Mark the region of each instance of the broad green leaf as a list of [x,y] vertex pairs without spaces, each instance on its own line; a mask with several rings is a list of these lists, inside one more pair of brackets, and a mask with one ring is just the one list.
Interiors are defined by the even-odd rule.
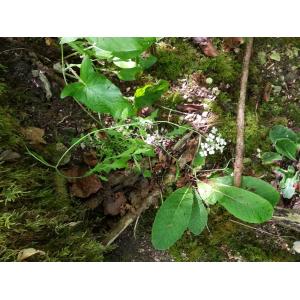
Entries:
[[161,97],[163,93],[167,91],[169,87],[169,85],[167,81],[163,80],[159,80],[158,83],[154,84],[148,84],[141,88],[138,88],[135,93],[134,98],[135,96],[135,106],[139,109],[146,107],[151,105]]
[[70,43],[75,41],[80,38],[78,37],[62,37],[60,40],[60,44]]
[[167,249],[175,243],[182,235],[187,228],[188,227],[192,211],[193,201],[194,196],[192,189],[187,187],[182,188],[178,189],[169,196],[164,202],[158,211],[155,218],[152,229],[152,243],[155,248],[161,250]]
[[144,70],[149,68],[156,63],[157,59],[155,56],[151,55],[148,56],[148,57],[140,59],[139,64],[142,69],[144,69]]
[[136,63],[135,61],[128,59],[130,60],[122,60],[118,58],[114,58],[113,61],[114,64],[120,68],[125,69],[130,69],[135,68],[137,64]]
[[202,232],[207,224],[208,216],[207,210],[204,205],[202,200],[197,191],[194,192],[194,197],[192,211],[191,216],[188,227],[193,234],[198,235]]
[[292,160],[296,160],[297,150],[297,144],[288,138],[284,138],[276,141],[275,146],[277,152]]
[[133,58],[138,56],[153,44],[157,40],[154,38],[130,37],[91,37],[86,39],[91,43],[94,44],[99,48],[111,52],[115,56],[122,59],[128,59]]
[[263,165],[264,164],[271,164],[277,161],[282,160],[282,156],[278,153],[272,152],[266,152],[264,153],[263,153],[261,157]]
[[222,196],[220,193],[216,193],[212,186],[211,185],[204,182],[198,181],[197,184],[197,190],[200,196],[207,205],[213,205],[217,203],[218,201]]
[[[242,179],[242,184],[241,188],[253,193],[254,193],[260,196],[266,200],[274,207],[278,202],[280,198],[280,195],[276,189],[270,184],[258,178],[257,178],[250,176],[243,176]],[[225,176],[223,177],[218,177],[211,180],[213,182],[220,184],[231,186],[233,186],[233,177],[231,176]]]
[[243,221],[251,223],[262,223],[272,218],[273,208],[271,204],[265,199],[258,195],[243,189],[231,186],[223,185],[214,185],[215,192],[221,195],[218,201],[221,205],[233,215]]
[[297,134],[293,131],[290,129],[284,126],[280,125],[277,125],[273,127],[272,128],[270,131],[269,136],[273,144],[275,144],[277,140],[285,138],[287,138],[295,142],[296,142],[297,138]]
[[140,67],[134,67],[136,68],[128,69],[121,69],[121,70],[117,72],[117,77],[118,75],[119,79],[126,81],[131,81],[136,80],[137,77],[141,72],[142,71]]
[[86,105],[87,107],[96,112],[111,114],[115,119],[123,119],[133,115],[133,107],[122,95],[120,89],[105,77],[97,73],[94,69],[91,60],[85,57],[81,65],[80,74],[80,81],[75,83],[71,83],[64,88],[61,94],[61,98],[68,96],[73,96],[78,101]]

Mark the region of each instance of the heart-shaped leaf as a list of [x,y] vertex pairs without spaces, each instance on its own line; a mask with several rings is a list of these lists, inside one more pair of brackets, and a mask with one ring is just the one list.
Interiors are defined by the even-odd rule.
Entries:
[[155,38],[129,37],[91,37],[87,39],[88,41],[96,46],[96,47],[112,53],[116,57],[123,59],[128,59],[133,58],[138,56],[153,44],[156,40]]
[[296,142],[297,138],[297,136],[295,132],[294,132],[290,129],[284,126],[280,125],[277,125],[273,127],[272,128],[270,131],[269,136],[273,144],[275,144],[277,140],[285,138],[287,138],[295,142]]
[[188,227],[191,216],[193,204],[193,199],[194,197],[192,189],[187,187],[182,188],[178,189],[169,196],[164,202],[158,211],[155,218],[152,229],[152,243],[155,248],[161,250],[167,249],[175,243],[182,235],[187,228]]
[[86,57],[81,64],[80,75],[80,82],[72,83],[64,87],[60,97],[73,96],[77,100],[82,103],[95,112],[105,113],[109,113],[116,119],[124,119],[129,116],[133,116],[133,107],[122,95],[120,90],[110,81],[102,75],[98,74],[94,69],[91,60]]
[[271,164],[277,161],[282,160],[282,156],[278,153],[272,152],[266,152],[264,153],[263,153],[261,157],[263,165],[264,164]]
[[281,138],[283,139],[278,139],[275,144],[276,151],[281,154],[290,159],[295,160],[296,160],[297,150],[297,144],[288,138]]

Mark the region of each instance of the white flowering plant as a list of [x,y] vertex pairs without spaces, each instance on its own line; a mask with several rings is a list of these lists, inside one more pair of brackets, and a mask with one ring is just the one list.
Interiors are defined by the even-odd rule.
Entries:
[[206,157],[209,155],[213,155],[217,152],[223,153],[224,149],[227,144],[227,143],[220,133],[218,133],[218,129],[215,127],[213,127],[208,135],[205,139],[200,145],[200,149],[199,154],[202,157]]

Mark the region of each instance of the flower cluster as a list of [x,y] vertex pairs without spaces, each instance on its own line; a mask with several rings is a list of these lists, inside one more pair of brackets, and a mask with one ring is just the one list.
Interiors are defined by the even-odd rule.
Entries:
[[205,142],[200,144],[200,148],[201,148],[199,153],[202,157],[206,157],[208,155],[212,155],[216,153],[218,151],[220,151],[220,153],[223,153],[223,151],[227,143],[226,142],[222,137],[221,134],[218,134],[218,129],[214,127],[213,127],[211,131],[205,140]]

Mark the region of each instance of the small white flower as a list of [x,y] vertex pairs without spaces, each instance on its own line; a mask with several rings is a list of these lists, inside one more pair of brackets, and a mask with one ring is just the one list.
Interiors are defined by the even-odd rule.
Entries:
[[215,152],[216,151],[213,150],[209,151],[209,154],[215,154]]
[[215,136],[214,134],[210,133],[209,132],[208,138],[211,138],[209,139],[214,140]]
[[211,131],[213,134],[216,134],[218,130],[216,127],[213,127]]

